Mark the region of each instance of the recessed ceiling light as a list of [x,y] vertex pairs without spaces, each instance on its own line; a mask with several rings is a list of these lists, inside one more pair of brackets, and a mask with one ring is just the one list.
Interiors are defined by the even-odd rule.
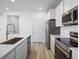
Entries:
[[42,10],[42,8],[37,8],[40,10]]
[[15,2],[15,0],[11,0],[11,2]]
[[6,10],[9,10],[9,8],[6,8]]

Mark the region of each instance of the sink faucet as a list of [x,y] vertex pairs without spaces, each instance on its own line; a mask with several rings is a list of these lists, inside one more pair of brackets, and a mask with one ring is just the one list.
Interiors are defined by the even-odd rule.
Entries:
[[[15,34],[15,28],[14,24],[8,24],[6,28],[6,40],[8,40],[8,36],[11,32],[11,34]],[[10,32],[9,28],[13,28],[13,32],[12,29]]]

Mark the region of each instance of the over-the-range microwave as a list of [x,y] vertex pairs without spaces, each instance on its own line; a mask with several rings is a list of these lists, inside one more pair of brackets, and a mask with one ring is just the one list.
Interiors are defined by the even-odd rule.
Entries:
[[65,13],[63,13],[62,17],[62,21],[63,25],[74,24],[78,24],[78,6],[75,7],[67,12]]

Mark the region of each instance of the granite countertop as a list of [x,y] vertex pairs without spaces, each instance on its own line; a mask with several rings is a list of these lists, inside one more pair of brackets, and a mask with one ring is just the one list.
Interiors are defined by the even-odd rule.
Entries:
[[58,34],[50,34],[50,36],[56,37],[60,37],[60,35]]
[[62,36],[59,34],[50,34],[50,36],[52,36],[56,38],[70,38],[68,37]]
[[[17,33],[15,36],[14,34],[12,38],[19,37],[23,37],[23,39],[22,39],[16,43],[14,44],[9,44],[11,45],[7,44],[0,44],[0,58],[2,58],[11,51],[15,48],[25,40],[27,39],[24,39],[30,36],[31,35],[19,36]],[[11,36],[12,36],[12,35],[11,34]]]

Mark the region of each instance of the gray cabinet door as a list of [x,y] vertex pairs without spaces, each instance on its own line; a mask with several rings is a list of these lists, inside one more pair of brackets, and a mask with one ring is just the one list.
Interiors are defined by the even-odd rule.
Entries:
[[3,59],[15,59],[15,54],[14,50],[12,51],[6,55]]
[[26,59],[27,53],[27,48],[26,50],[27,45],[27,41],[25,41],[21,43],[16,49],[16,59]]

